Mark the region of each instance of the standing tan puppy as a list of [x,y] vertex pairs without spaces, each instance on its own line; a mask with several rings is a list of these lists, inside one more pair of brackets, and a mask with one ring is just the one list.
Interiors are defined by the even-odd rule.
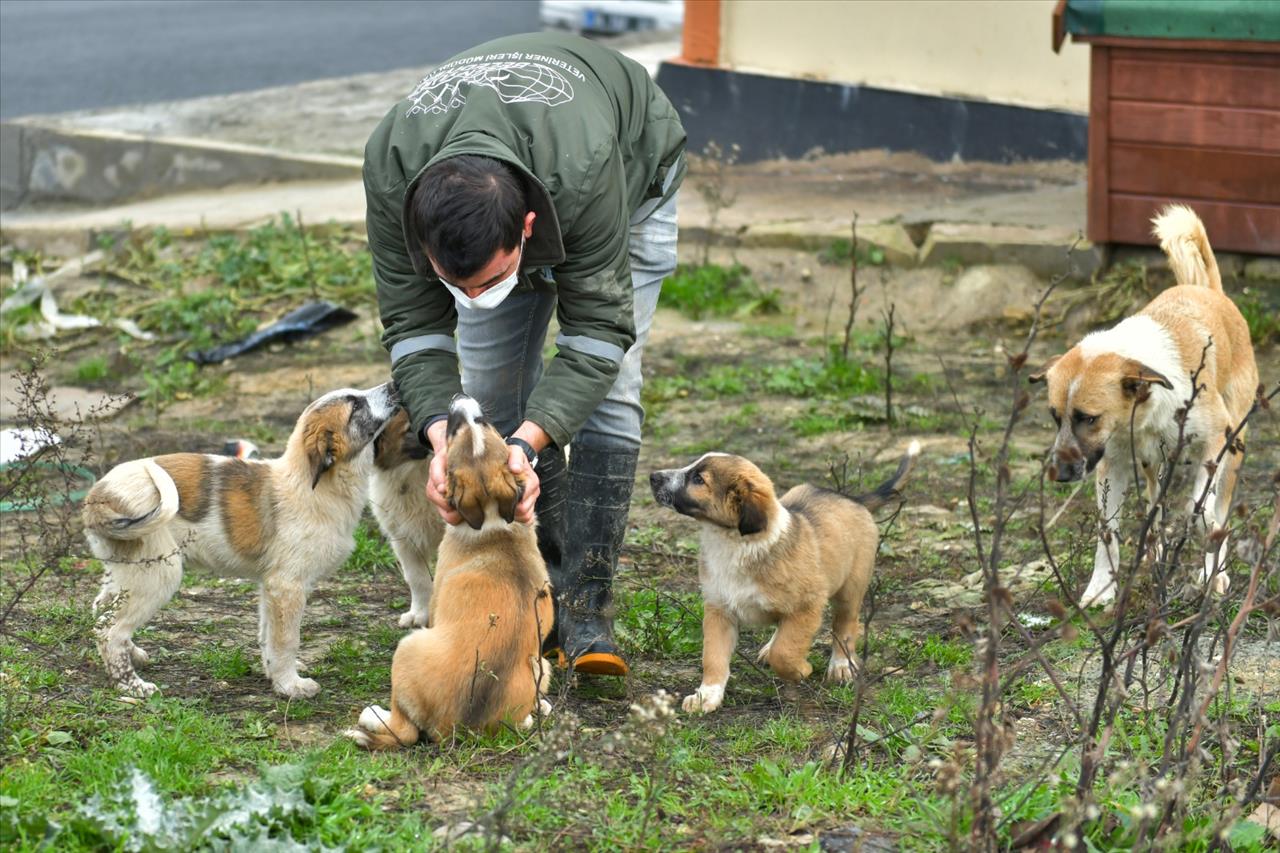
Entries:
[[436,742],[448,737],[459,724],[484,731],[504,722],[530,724],[537,709],[551,710],[541,697],[549,686],[550,669],[539,653],[554,619],[549,578],[536,542],[535,525],[513,521],[523,485],[508,469],[509,452],[500,434],[485,421],[477,402],[460,394],[449,407],[447,500],[466,522],[446,529],[440,548],[433,595],[430,600],[430,627],[414,631],[401,641],[393,658],[390,711],[373,705],[362,711],[357,728],[346,733],[367,749],[394,749],[415,743],[423,733]]
[[135,460],[116,466],[94,485],[84,502],[83,521],[91,550],[105,565],[103,588],[94,603],[98,646],[109,676],[122,692],[149,697],[157,686],[140,678],[134,668],[147,662],[148,656],[131,638],[179,588],[184,563],[193,563],[221,575],[253,579],[260,583],[259,638],[264,670],[278,693],[291,698],[312,697],[321,687],[312,679],[299,677],[297,660],[306,595],[317,582],[340,567],[354,548],[353,534],[364,508],[372,455],[366,450],[394,412],[393,391],[385,385],[364,391],[345,389],[324,395],[301,413],[281,458],[256,462],[208,454],[180,453]]
[[779,500],[768,477],[746,458],[718,453],[706,454],[685,468],[656,471],[649,477],[656,502],[701,522],[700,580],[704,599],[702,684],[682,702],[685,711],[712,712],[721,706],[740,626],[777,625],[773,635],[757,655],[783,679],[799,682],[813,671],[806,657],[822,622],[826,602],[832,602],[832,649],[826,680],[840,682],[851,680],[857,666],[855,648],[860,631],[859,612],[871,579],[879,534],[871,512],[891,499],[908,475],[920,448],[913,441],[893,477],[869,494],[853,498],[808,485],[795,486]]
[[1258,378],[1248,327],[1236,306],[1223,292],[1218,266],[1201,221],[1189,207],[1175,205],[1166,208],[1154,221],[1154,231],[1175,275],[1177,285],[1161,293],[1138,314],[1105,331],[1093,333],[1030,377],[1031,382],[1047,381],[1050,412],[1058,428],[1051,454],[1050,475],[1059,482],[1075,481],[1096,468],[1097,502],[1104,526],[1096,549],[1093,574],[1080,600],[1082,606],[1109,604],[1115,597],[1119,549],[1118,517],[1125,495],[1134,482],[1134,460],[1144,476],[1150,501],[1155,499],[1160,467],[1178,443],[1178,412],[1192,400],[1192,376],[1199,370],[1197,382],[1202,386],[1187,417],[1184,431],[1191,451],[1201,461],[1188,509],[1208,490],[1199,521],[1208,537],[1201,580],[1222,594],[1230,583],[1225,571],[1226,539],[1216,548],[1209,544],[1225,524],[1243,452],[1232,447],[1214,470],[1229,431],[1243,421],[1255,398]]
[[399,625],[406,628],[427,626],[433,580],[431,572],[444,531],[444,523],[435,507],[426,498],[430,451],[424,447],[412,430],[407,412],[401,408],[374,442],[374,462],[370,483],[369,498],[374,515],[394,551],[411,594],[410,610],[400,617]]

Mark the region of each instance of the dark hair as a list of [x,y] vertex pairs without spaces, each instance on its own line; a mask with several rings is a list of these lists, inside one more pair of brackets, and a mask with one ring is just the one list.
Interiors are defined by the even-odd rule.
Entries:
[[457,155],[431,166],[423,173],[406,208],[407,232],[418,237],[424,250],[449,277],[466,278],[481,270],[499,249],[509,251],[518,247],[527,208],[525,192],[520,179],[513,168],[500,160],[477,155]]

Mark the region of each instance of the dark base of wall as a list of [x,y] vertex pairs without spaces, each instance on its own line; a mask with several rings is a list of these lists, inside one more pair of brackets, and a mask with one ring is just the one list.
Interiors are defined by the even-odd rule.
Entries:
[[834,153],[868,149],[917,152],[937,161],[953,160],[1003,162],[1064,159],[1084,161],[1087,154],[1087,115],[1062,111],[1038,109],[864,87],[778,77],[663,62],[656,79],[680,113],[689,136],[689,151],[699,152],[711,140],[723,146],[739,144],[741,161],[800,157],[817,149]]

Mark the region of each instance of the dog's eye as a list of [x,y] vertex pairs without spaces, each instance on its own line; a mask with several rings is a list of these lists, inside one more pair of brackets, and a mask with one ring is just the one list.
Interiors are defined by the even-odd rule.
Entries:
[[694,471],[689,478],[689,482],[694,485],[700,485],[704,483],[704,479],[700,471]]
[[1099,416],[1095,415],[1089,415],[1079,411],[1073,412],[1073,419],[1077,425],[1092,426],[1097,422]]

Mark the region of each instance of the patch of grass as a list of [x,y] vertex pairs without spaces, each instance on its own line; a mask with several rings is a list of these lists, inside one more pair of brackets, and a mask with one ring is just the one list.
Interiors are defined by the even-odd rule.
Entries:
[[1263,346],[1280,342],[1280,302],[1270,292],[1276,288],[1265,291],[1261,288],[1248,287],[1233,299],[1248,326],[1252,342],[1256,346]]
[[634,654],[669,659],[683,659],[696,658],[701,651],[702,643],[701,629],[702,605],[701,597],[696,593],[684,593],[653,588],[634,590],[619,590],[616,597],[617,609],[616,622],[621,640],[628,645]]
[[[817,257],[819,263],[826,265],[848,265],[852,257],[852,243],[850,239],[840,238],[835,240],[825,248],[818,252]],[[879,266],[885,264],[885,253],[881,247],[859,240],[858,253],[858,260],[859,266]]]
[[796,338],[795,326],[789,323],[776,322],[770,323],[760,322],[744,326],[742,332],[744,336],[750,338],[761,338],[771,340],[784,340]]
[[829,406],[811,406],[806,412],[792,419],[789,423],[790,428],[799,436],[806,437],[835,432],[854,431],[862,425],[862,419],[853,413],[846,411],[832,411]]
[[184,400],[199,396],[206,396],[218,393],[225,387],[225,379],[219,375],[201,371],[193,362],[178,359],[178,354],[174,352],[160,354],[154,365],[154,369],[141,371],[144,387],[141,396],[157,407],[174,400]]
[[75,368],[75,377],[77,382],[83,384],[90,384],[100,382],[109,376],[109,367],[106,359],[101,356],[93,356],[79,361]]
[[825,733],[823,729],[809,722],[785,714],[768,720],[764,725],[746,724],[733,724],[720,730],[717,735],[728,740],[728,748],[731,754],[742,756],[758,756],[765,753],[794,753],[805,754]]
[[355,532],[355,548],[343,567],[343,572],[358,573],[364,575],[372,575],[390,570],[398,573],[398,562],[390,545],[383,536],[376,522],[372,518],[366,517],[358,525]]
[[[326,226],[302,228],[287,214],[246,234],[176,235],[163,228],[134,232],[104,241],[109,254],[104,271],[135,286],[94,291],[68,307],[106,319],[112,316],[129,317],[158,338],[155,343],[128,342],[139,392],[159,408],[172,400],[214,394],[223,386],[215,373],[201,370],[186,358],[188,353],[237,340],[309,299],[327,299],[349,306],[374,304],[375,298],[368,245],[354,237],[352,229]],[[79,382],[98,383],[114,378],[108,361],[91,355],[74,368]],[[37,317],[33,307],[7,313],[0,325],[0,336],[6,349],[16,344],[15,328]],[[115,336],[119,333],[105,328],[85,335]]]
[[841,359],[833,353],[830,358],[821,360],[813,359],[795,359],[785,364],[768,366],[763,371],[762,388],[765,392],[803,398],[825,395],[841,396],[871,393],[881,389],[882,381],[878,374],[867,370],[858,361]]
[[693,319],[702,319],[706,317],[743,317],[761,314],[774,314],[780,311],[780,297],[777,291],[763,291],[744,266],[736,264],[727,268],[716,264],[692,265],[680,265],[673,274],[665,280],[659,299],[660,306],[675,309]]
[[196,650],[193,656],[194,662],[212,677],[219,680],[226,680],[242,678],[250,674],[253,668],[251,656],[238,646],[209,645],[201,644]]

